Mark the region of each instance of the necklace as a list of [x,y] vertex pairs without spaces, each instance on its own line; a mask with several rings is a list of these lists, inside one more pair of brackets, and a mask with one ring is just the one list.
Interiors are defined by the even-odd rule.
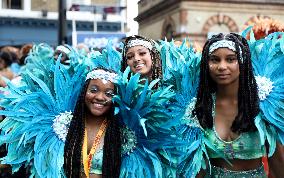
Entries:
[[98,133],[97,133],[95,138],[91,149],[88,155],[87,153],[87,149],[88,145],[87,142],[88,138],[87,133],[87,129],[85,128],[84,140],[83,145],[82,151],[83,159],[84,172],[87,177],[88,178],[89,178],[89,174],[91,165],[92,158],[98,147],[98,146],[100,143],[101,138],[106,129],[107,125],[107,120],[105,119],[102,123],[99,129]]

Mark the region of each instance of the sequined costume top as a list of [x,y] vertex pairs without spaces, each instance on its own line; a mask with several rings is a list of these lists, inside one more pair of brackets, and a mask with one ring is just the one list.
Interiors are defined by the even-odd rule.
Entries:
[[209,141],[214,144],[218,153],[209,149],[208,150],[208,154],[210,158],[221,158],[222,156],[229,159],[253,159],[260,158],[266,154],[265,147],[265,146],[261,144],[259,132],[258,131],[254,132],[245,132],[240,134],[238,138],[232,141],[225,141],[221,139],[216,131],[215,127],[214,125],[213,129],[206,129],[206,136]]

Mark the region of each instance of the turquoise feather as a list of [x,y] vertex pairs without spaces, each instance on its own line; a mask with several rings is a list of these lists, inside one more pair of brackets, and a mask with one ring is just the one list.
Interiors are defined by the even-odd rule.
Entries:
[[27,67],[22,72],[22,80],[23,84],[19,87],[8,82],[8,93],[0,97],[4,98],[0,102],[1,106],[5,108],[0,113],[7,116],[0,125],[3,132],[0,137],[0,144],[7,143],[8,153],[6,157],[2,158],[3,163],[11,164],[13,171],[17,171],[21,165],[29,166],[31,170],[31,177],[60,177],[65,175],[62,170],[63,162],[64,142],[60,139],[54,131],[52,126],[55,116],[66,111],[70,111],[74,110],[75,104],[85,78],[85,65],[73,61],[74,66],[65,69],[59,61],[55,62],[51,55],[53,52],[47,47],[38,46],[33,48],[34,50],[28,58]]

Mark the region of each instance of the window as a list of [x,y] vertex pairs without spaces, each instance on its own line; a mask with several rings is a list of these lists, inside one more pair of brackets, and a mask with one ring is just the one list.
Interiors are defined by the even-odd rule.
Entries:
[[23,1],[21,0],[2,0],[2,8],[5,9],[23,9]]

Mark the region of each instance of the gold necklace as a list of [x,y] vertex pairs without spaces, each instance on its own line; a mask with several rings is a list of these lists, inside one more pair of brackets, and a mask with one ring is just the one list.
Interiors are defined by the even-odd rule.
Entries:
[[95,138],[91,149],[88,155],[87,152],[88,143],[87,142],[88,138],[87,133],[87,129],[85,128],[84,140],[82,150],[83,160],[84,172],[87,177],[88,178],[89,178],[90,175],[89,174],[90,171],[92,158],[97,149],[97,148],[100,143],[101,138],[106,129],[108,121],[105,119],[102,123],[99,129],[98,133],[97,133]]

